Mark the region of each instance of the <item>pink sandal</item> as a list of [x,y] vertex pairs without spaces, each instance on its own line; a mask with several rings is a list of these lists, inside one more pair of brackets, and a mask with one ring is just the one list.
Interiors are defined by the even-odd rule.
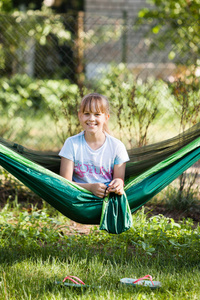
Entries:
[[[59,284],[70,287],[87,288],[86,287],[100,288],[100,286],[94,286],[86,285],[81,279],[76,276],[74,276],[68,275],[70,276],[66,276],[62,281],[57,281],[54,283]],[[66,282],[67,279],[71,281],[73,283]]]
[[120,282],[124,284],[135,286],[143,286],[147,287],[147,286],[151,288],[156,288],[161,287],[161,283],[158,281],[154,281],[153,282],[152,277],[151,275],[147,275],[138,279],[126,278],[121,279]]
[[[64,278],[63,281],[64,283],[68,278],[70,280],[74,283],[78,285],[83,284],[81,285],[85,285],[85,284],[82,280],[75,276],[68,276]],[[77,280],[74,280],[75,279]]]

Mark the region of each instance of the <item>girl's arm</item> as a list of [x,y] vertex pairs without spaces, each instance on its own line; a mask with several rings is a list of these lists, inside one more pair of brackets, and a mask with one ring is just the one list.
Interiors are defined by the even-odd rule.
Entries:
[[[96,196],[102,198],[104,197],[105,190],[107,187],[105,184],[101,183],[82,183],[74,182],[78,185],[86,189],[91,192]],[[72,181],[72,179],[74,168],[74,162],[66,158],[62,157],[61,159],[60,170],[60,175],[70,181]],[[106,192],[106,196],[108,194],[107,190]]]
[[113,175],[113,179],[110,183],[109,185],[108,192],[113,192],[119,195],[122,195],[124,192],[124,188],[123,190],[124,185],[124,181],[125,173],[126,163],[121,163],[123,164],[114,165]]
[[74,162],[66,158],[62,157],[61,158],[60,171],[60,175],[65,178],[69,180],[70,181],[72,181],[72,177],[74,168]]

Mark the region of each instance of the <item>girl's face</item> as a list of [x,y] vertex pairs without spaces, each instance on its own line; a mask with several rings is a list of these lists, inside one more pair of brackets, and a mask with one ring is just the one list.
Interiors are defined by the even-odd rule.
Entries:
[[79,120],[81,124],[81,125],[86,132],[94,134],[96,133],[103,132],[104,130],[104,126],[107,122],[109,118],[109,115],[107,115],[99,110],[94,101],[92,101],[91,105],[86,105],[85,109],[84,111],[79,113]]

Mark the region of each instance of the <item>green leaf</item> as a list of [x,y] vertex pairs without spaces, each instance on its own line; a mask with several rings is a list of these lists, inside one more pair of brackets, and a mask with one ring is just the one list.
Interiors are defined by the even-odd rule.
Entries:
[[162,26],[158,25],[154,27],[153,26],[152,31],[154,34],[158,34],[161,28],[161,27]]
[[171,60],[172,60],[176,57],[176,53],[173,51],[172,51],[168,54],[168,58]]

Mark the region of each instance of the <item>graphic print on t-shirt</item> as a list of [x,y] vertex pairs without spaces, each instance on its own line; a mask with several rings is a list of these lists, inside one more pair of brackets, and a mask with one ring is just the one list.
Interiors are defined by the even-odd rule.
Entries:
[[98,176],[102,176],[104,177],[106,181],[111,181],[112,179],[113,170],[111,168],[107,170],[106,170],[104,166],[98,167],[99,166],[95,166],[90,162],[85,162],[83,165],[80,161],[76,161],[74,168],[74,172],[76,175],[77,176],[83,179],[86,177],[90,176],[90,175],[94,177]]

